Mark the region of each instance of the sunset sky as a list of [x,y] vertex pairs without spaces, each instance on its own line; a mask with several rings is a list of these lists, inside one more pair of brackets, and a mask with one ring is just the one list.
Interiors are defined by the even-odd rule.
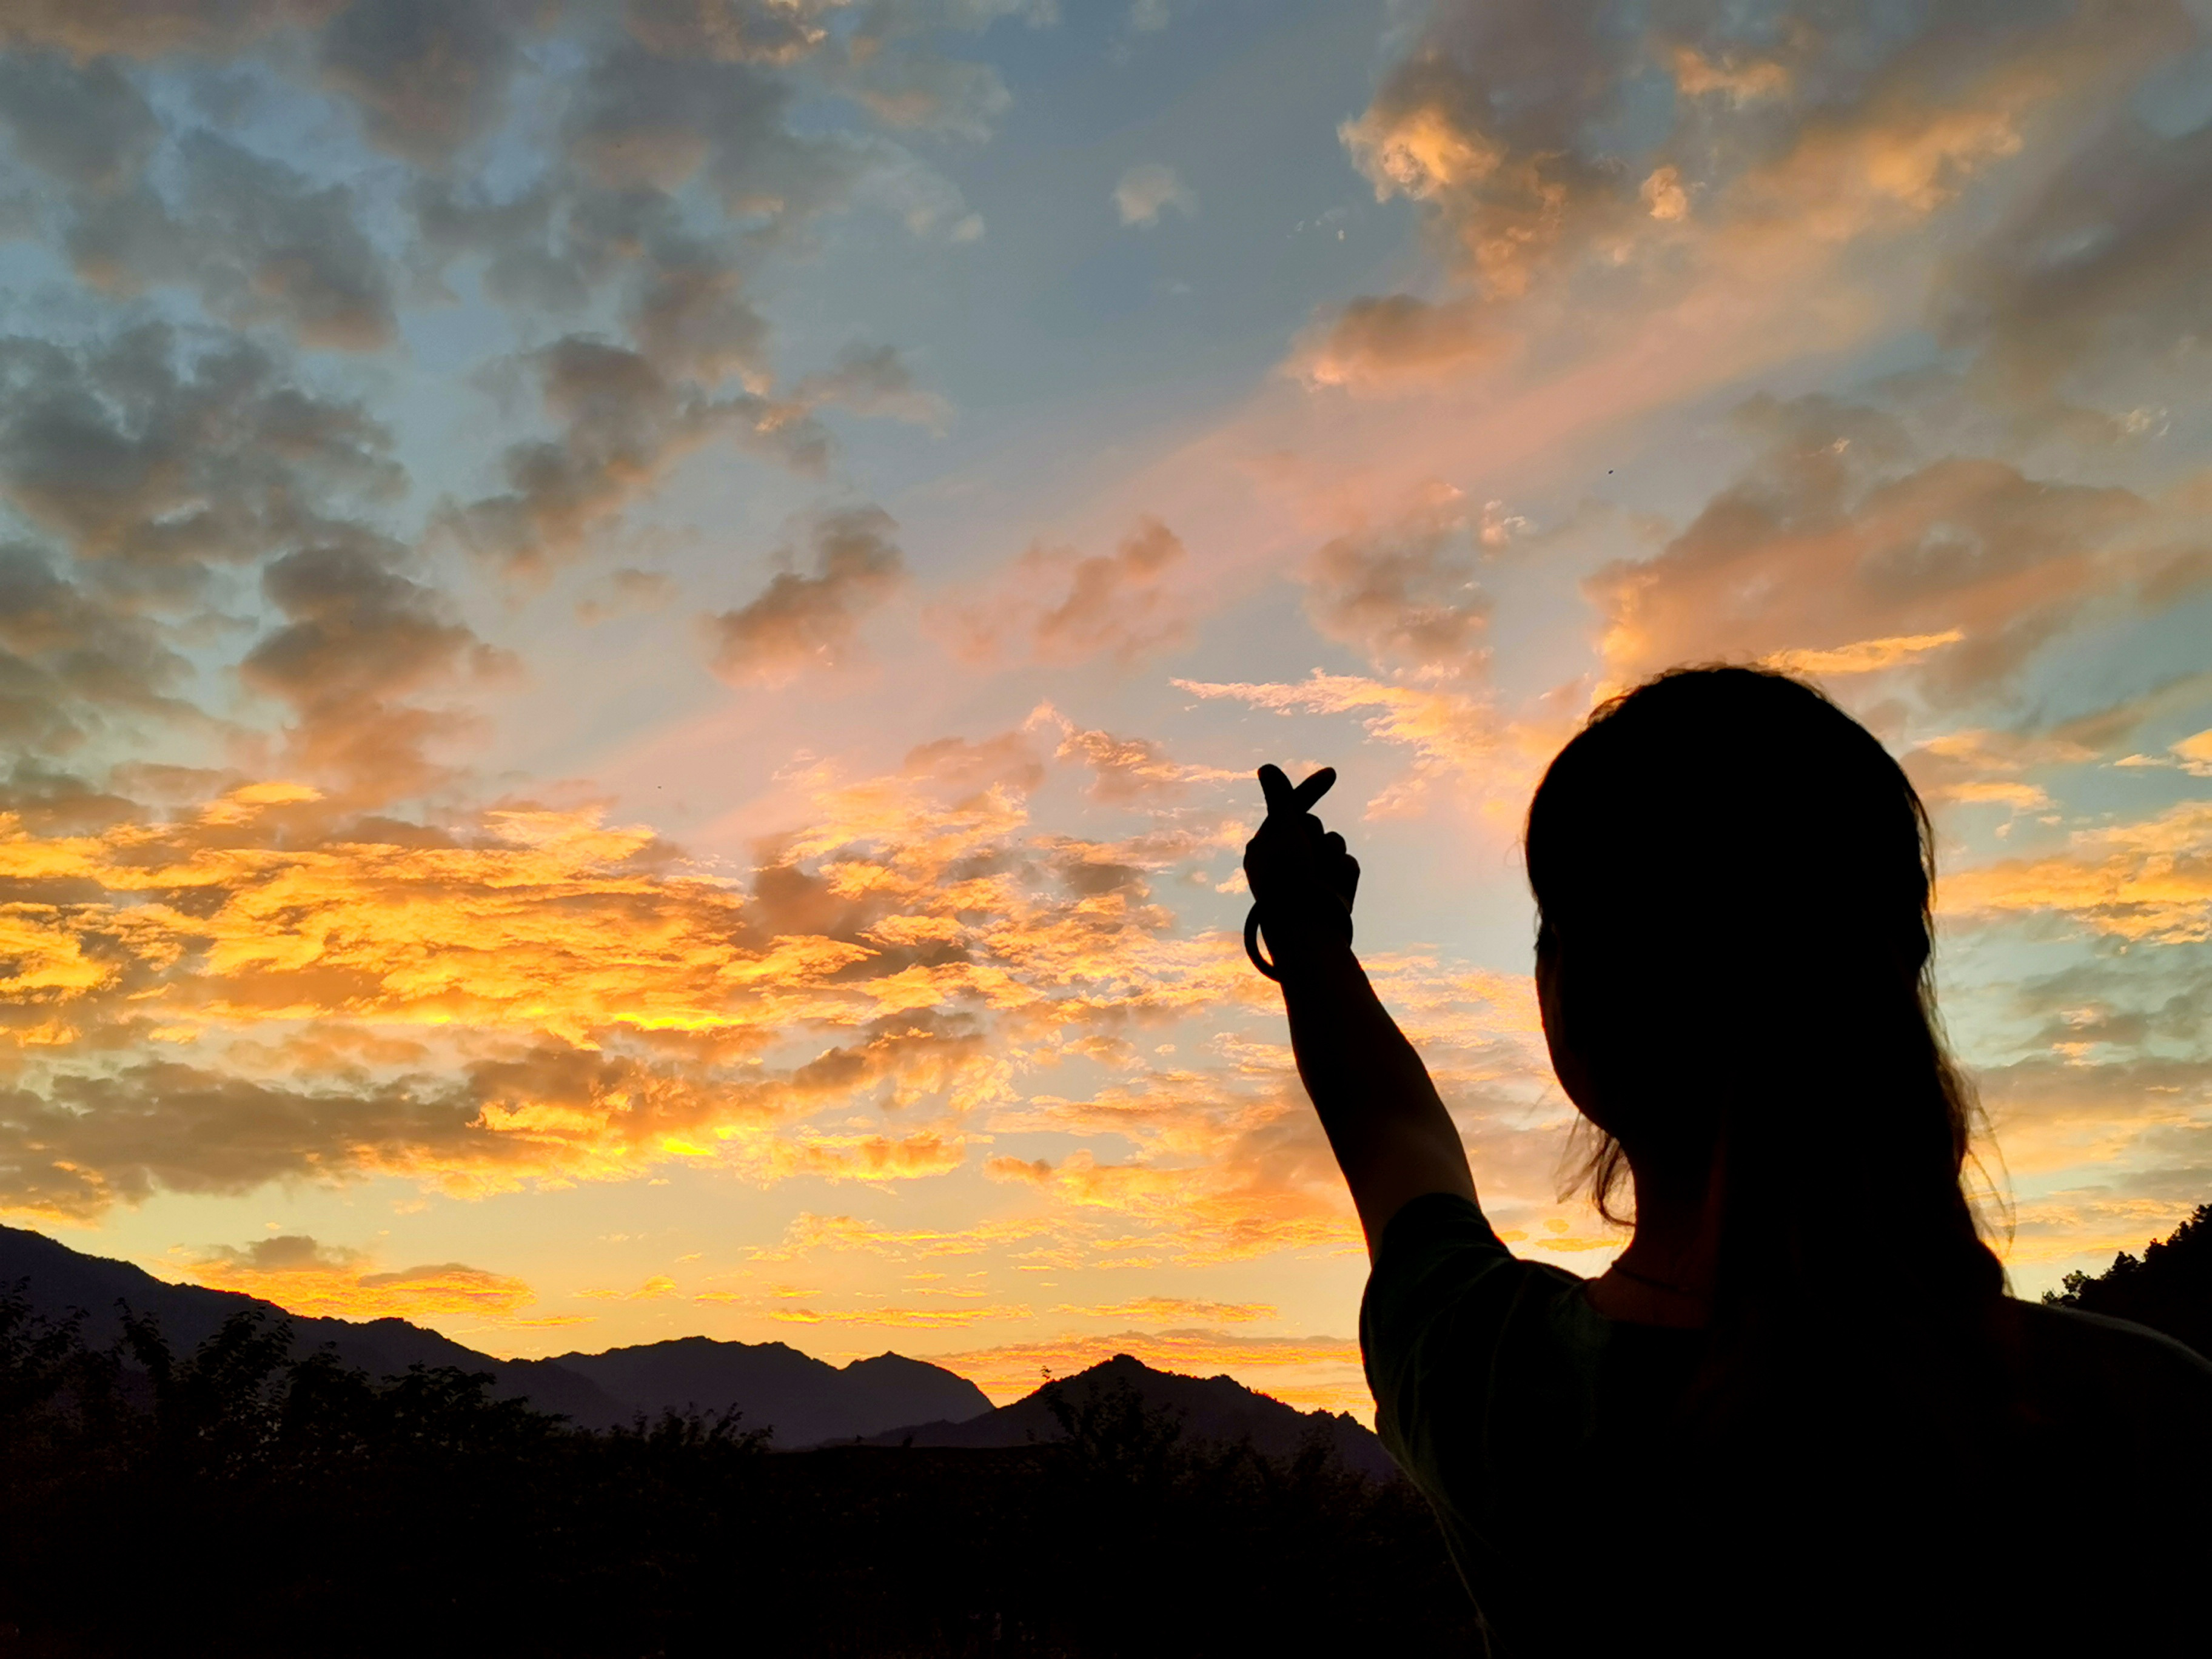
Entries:
[[1365,1263],[1348,1204],[1291,1070],[1279,1005],[1237,942],[1260,762],[1342,773],[1322,810],[1364,861],[1358,945],[1466,1131],[1486,1208],[1518,1249],[1591,1273],[1621,1241],[1559,1186],[1568,1118],[1536,1028],[1517,824],[1537,772],[1596,699],[1674,662],[1764,659],[1811,674],[1899,753],[1938,818],[1943,1007],[1986,1103],[2022,1293],[2166,1231],[2212,1188],[2212,0],[1589,3],[1516,0],[13,0],[0,8],[0,1210],[75,1247],[319,1314],[404,1315],[498,1355],[542,1355],[694,1334],[943,1358],[1002,1401],[1114,1351],[1366,1414],[1352,1335]]

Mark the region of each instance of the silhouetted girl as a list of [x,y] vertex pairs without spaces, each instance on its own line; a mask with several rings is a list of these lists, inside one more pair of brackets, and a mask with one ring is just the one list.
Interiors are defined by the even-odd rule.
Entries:
[[2201,1612],[2212,1483],[2212,1364],[2142,1327],[2011,1299],[1960,1184],[1974,1108],[1938,1033],[1930,975],[1931,831],[1917,793],[1876,739],[1813,689],[1779,674],[1717,667],[1672,672],[1603,706],[1553,763],[1529,808],[1525,852],[1540,917],[1535,971],[1545,1030],[1560,1084],[1587,1120],[1591,1192],[1607,1216],[1632,1191],[1633,1238],[1596,1279],[1512,1256],[1481,1215],[1463,1146],[1420,1060],[1376,999],[1349,946],[1357,866],[1307,810],[1334,779],[1261,771],[1271,816],[1248,848],[1245,866],[1284,993],[1298,1066],[1351,1188],[1374,1261],[1360,1330],[1382,1437],[1432,1503],[1498,1653],[2143,1652],[2165,1638],[2212,1651]]

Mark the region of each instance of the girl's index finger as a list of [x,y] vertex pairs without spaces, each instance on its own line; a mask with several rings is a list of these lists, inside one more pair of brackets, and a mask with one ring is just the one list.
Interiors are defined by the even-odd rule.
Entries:
[[1291,797],[1292,809],[1298,811],[1308,811],[1332,787],[1338,775],[1333,768],[1324,766],[1299,784]]
[[1297,804],[1296,795],[1286,775],[1279,768],[1270,763],[1260,766],[1257,775],[1266,798],[1268,817],[1288,816],[1300,810]]

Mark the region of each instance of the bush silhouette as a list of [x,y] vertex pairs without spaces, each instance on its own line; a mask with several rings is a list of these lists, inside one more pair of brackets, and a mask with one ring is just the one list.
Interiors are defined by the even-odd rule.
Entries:
[[128,1317],[115,1350],[88,1351],[74,1325],[36,1318],[21,1295],[0,1292],[0,1650],[43,1656],[521,1653],[551,1655],[1088,1656],[1341,1652],[1383,1644],[1429,1653],[1468,1650],[1474,1623],[1424,1504],[1408,1487],[1349,1473],[1319,1443],[1287,1460],[1196,1442],[1130,1389],[1074,1391],[1056,1401],[1065,1437],[1003,1450],[838,1447],[778,1454],[733,1412],[676,1414],[598,1434],[490,1395],[489,1376],[430,1367],[374,1379],[321,1352],[292,1358],[284,1322],[241,1314],[191,1353],[173,1353],[153,1322]]
[[2148,1243],[2141,1259],[2123,1251],[2104,1273],[2094,1276],[2075,1271],[2064,1275],[2063,1291],[2045,1293],[2044,1302],[2133,1321],[2160,1331],[2212,1358],[2212,1204],[2201,1206],[2165,1240]]

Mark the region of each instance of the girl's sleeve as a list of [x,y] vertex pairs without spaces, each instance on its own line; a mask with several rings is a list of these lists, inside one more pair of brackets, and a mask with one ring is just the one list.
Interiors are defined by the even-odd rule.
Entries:
[[1437,1193],[1408,1201],[1386,1227],[1363,1301],[1360,1329],[1364,1370],[1377,1407],[1377,1431],[1402,1468],[1440,1506],[1447,1501],[1450,1467],[1474,1449],[1486,1418],[1493,1357],[1524,1274],[1474,1203],[1458,1194]]

